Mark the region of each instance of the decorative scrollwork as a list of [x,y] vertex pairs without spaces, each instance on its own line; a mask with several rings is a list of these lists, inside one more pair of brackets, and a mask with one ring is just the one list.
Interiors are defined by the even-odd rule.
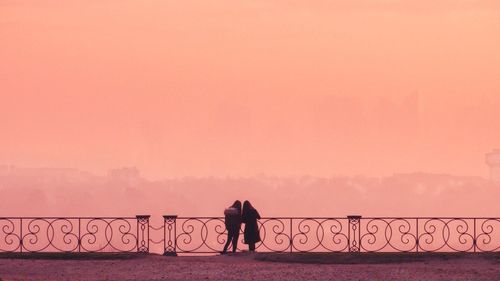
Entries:
[[81,247],[82,251],[91,252],[131,252],[136,250],[140,252],[141,245],[135,230],[132,226],[132,222],[137,220],[118,218],[109,219],[97,218],[93,218],[91,219],[81,221],[86,227],[82,228],[81,241]]
[[219,252],[226,241],[225,231],[226,232],[223,218],[178,218],[177,221],[181,227],[177,229],[178,233],[176,237],[176,246],[178,252],[186,252],[191,253],[195,252],[202,253],[208,253]]
[[479,227],[479,231],[477,232],[476,241],[476,246],[478,251],[487,252],[494,252],[500,250],[500,218],[487,218],[485,219],[478,219],[476,223]]
[[[259,229],[262,241],[257,244],[257,250],[267,252],[421,252],[462,252],[485,251],[498,251],[500,247],[500,219],[496,218],[485,219],[471,218],[427,218],[409,217],[363,218],[359,216],[350,216],[346,218],[262,218],[259,222]],[[180,233],[176,236],[177,246],[169,249],[181,253],[212,253],[220,251],[226,239],[223,218],[182,218],[179,224]],[[211,221],[217,221],[216,225],[209,226]]]
[[28,218],[0,218],[0,252],[129,252],[138,250],[138,238],[133,225],[140,224],[135,218],[80,218],[48,217]]
[[286,220],[282,220],[274,218],[267,218],[259,220],[259,229],[261,238],[261,242],[257,244],[256,249],[260,249],[268,251],[281,252],[287,251],[291,246],[291,239],[290,235],[287,230],[286,225]]
[[19,229],[20,220],[5,218],[0,218],[0,252],[15,252],[20,250],[22,246],[20,234],[15,230]]
[[446,251],[447,252],[463,252],[472,251],[475,245],[474,228],[474,219],[460,218],[431,218],[427,219],[420,219],[423,223],[423,232],[418,236],[419,244],[419,249],[426,252]]
[[417,245],[416,226],[416,222],[414,219],[396,218],[374,218],[372,219],[366,219],[365,227],[360,239],[361,250],[368,252],[378,252],[385,251],[408,252],[416,250]]
[[300,252],[326,251],[333,252],[341,252],[346,250],[349,245],[347,233],[342,232],[347,228],[347,219],[331,218],[305,218],[303,219],[296,219],[292,220],[297,226],[296,231],[292,238],[293,250]]
[[[500,218],[421,218],[417,217],[391,218],[369,218],[358,216],[350,216],[346,218],[296,218],[292,217],[264,218],[258,221],[261,240],[256,246],[258,251],[269,252],[493,252],[500,251]],[[129,218],[39,217],[30,217],[0,218],[0,252],[138,252],[147,253],[162,247],[163,254],[175,256],[179,253],[216,253],[222,250],[227,238],[224,219],[220,217],[190,217],[164,216],[163,225],[156,227],[150,225],[149,216],[144,215]],[[239,250],[246,248],[241,243]],[[157,247],[150,249],[150,243]],[[241,234],[240,243],[244,240]],[[157,236],[151,236],[150,231]]]

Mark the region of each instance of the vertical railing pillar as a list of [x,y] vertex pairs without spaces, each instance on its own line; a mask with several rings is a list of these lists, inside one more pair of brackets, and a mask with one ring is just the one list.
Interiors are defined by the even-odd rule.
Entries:
[[416,219],[416,234],[415,238],[416,242],[416,251],[418,254],[419,250],[420,245],[419,247],[420,240],[419,233],[419,222],[417,217]]
[[82,240],[81,235],[81,218],[78,218],[78,252],[81,252],[81,244]]
[[476,252],[477,246],[477,242],[476,225],[476,218],[474,218],[473,221],[473,251]]
[[20,222],[20,237],[19,235],[20,250],[21,254],[23,251],[23,239],[24,241],[23,232],[23,220],[21,217]]
[[136,216],[137,222],[137,231],[136,235],[137,247],[137,252],[140,253],[149,253],[149,221],[150,215],[138,215]]
[[349,215],[351,216],[347,216],[348,222],[348,228],[349,246],[348,248],[349,252],[360,252],[361,248],[361,216],[357,215]]
[[176,247],[176,224],[177,216],[175,215],[163,215],[164,221],[164,256],[177,256]]

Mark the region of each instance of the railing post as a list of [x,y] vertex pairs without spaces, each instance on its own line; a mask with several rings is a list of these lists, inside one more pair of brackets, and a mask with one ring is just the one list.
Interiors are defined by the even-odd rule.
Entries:
[[137,246],[137,252],[140,253],[149,253],[149,221],[150,215],[136,215],[137,223],[137,232],[136,236]]
[[20,244],[20,251],[22,254],[23,250],[23,220],[21,217],[20,222],[20,234],[19,238]]
[[163,216],[164,220],[164,256],[177,256],[176,247],[176,225],[177,215],[165,215]]
[[476,226],[476,218],[474,218],[473,221],[473,251],[476,252],[477,247],[477,243]]
[[418,254],[419,250],[419,242],[420,244],[419,237],[419,227],[418,218],[416,218],[416,251]]
[[347,216],[348,222],[348,228],[349,246],[348,248],[349,252],[360,252],[361,248],[361,216],[357,215],[349,215],[351,216]]
[[78,251],[80,254],[81,250],[81,218],[78,218]]

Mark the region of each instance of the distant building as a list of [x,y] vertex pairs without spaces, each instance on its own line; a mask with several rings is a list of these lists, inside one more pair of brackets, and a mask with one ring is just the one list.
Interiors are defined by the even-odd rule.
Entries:
[[500,182],[500,149],[495,149],[491,152],[486,154],[486,163],[490,168],[490,180]]
[[128,183],[132,184],[135,183],[140,182],[142,179],[139,170],[135,167],[125,167],[121,168],[108,170],[108,179],[115,182]]
[[10,165],[0,165],[0,176],[5,176],[10,174],[10,173],[14,168],[14,166]]

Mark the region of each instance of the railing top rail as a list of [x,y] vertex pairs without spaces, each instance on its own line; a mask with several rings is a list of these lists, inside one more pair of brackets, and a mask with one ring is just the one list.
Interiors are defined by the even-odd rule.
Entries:
[[[500,220],[500,217],[442,217],[436,216],[438,217],[361,217],[361,219],[366,220],[368,219],[373,220],[382,220],[419,219],[426,219],[430,220],[435,219],[450,219],[454,220],[465,219],[499,220]],[[0,219],[137,219],[137,217],[89,217],[65,217],[63,216],[59,217],[55,216],[45,217],[41,216],[41,217],[28,216],[26,217],[18,216],[14,217],[4,216],[5,217],[0,217]],[[336,220],[343,219],[347,219],[347,216],[341,217],[317,217],[311,216],[309,217],[262,217],[262,219],[284,219],[282,220],[291,219],[332,219]],[[224,216],[180,216],[176,219],[224,219]]]
[[134,219],[135,221],[136,217],[54,217],[56,216],[48,217],[22,217],[16,216],[18,217],[0,217],[0,219]]
[[[345,219],[348,217],[263,217],[260,219]],[[214,217],[202,216],[199,217],[195,216],[184,216],[180,217],[177,217],[177,219],[224,219],[224,216],[212,216]]]
[[500,219],[500,217],[444,217],[446,216],[441,217],[437,216],[438,217],[362,217],[362,219],[495,219]]
[[[361,217],[362,220],[369,219],[425,219],[486,219],[499,220],[500,216],[498,217],[444,217],[446,216],[441,217],[437,216],[438,217],[418,217],[412,216],[414,217]],[[345,216],[343,217],[262,217],[262,219],[346,219],[349,217]],[[176,219],[223,219],[223,216],[180,216]]]

